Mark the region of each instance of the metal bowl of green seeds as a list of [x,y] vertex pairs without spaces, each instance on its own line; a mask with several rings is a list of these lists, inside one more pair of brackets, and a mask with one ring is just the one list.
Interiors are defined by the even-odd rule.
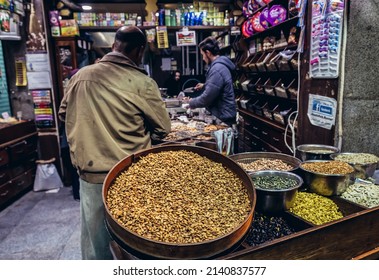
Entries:
[[263,213],[273,214],[288,210],[293,204],[300,187],[303,185],[303,179],[299,176],[291,172],[283,171],[257,171],[249,174],[253,182],[256,192],[257,197],[256,206],[256,210]]

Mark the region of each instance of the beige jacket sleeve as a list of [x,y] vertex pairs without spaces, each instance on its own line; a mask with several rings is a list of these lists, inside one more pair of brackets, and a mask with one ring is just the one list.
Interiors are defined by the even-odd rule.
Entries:
[[144,113],[146,118],[148,128],[151,134],[151,139],[161,139],[165,137],[171,130],[171,121],[168,113],[165,107],[165,105],[161,97],[160,92],[158,86],[155,81],[151,79],[151,80],[146,82],[146,99],[147,107]]

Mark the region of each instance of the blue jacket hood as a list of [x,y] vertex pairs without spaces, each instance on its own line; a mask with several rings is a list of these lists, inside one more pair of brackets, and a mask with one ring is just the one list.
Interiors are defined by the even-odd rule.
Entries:
[[231,72],[235,70],[235,68],[236,68],[234,64],[229,58],[224,56],[221,56],[219,57],[211,63],[210,67],[214,66],[214,65],[219,63],[225,65]]

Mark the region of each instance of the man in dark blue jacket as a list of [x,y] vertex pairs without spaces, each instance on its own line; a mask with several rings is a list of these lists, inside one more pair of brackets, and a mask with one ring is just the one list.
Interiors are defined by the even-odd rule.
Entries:
[[202,94],[199,96],[190,100],[189,105],[190,109],[201,108],[205,108],[213,115],[228,125],[231,126],[236,123],[236,104],[233,86],[232,73],[236,67],[229,58],[219,55],[219,48],[217,40],[212,37],[208,37],[199,44],[199,46],[203,59],[209,67],[206,73],[206,80],[205,84],[200,83],[195,86],[195,90],[203,90]]

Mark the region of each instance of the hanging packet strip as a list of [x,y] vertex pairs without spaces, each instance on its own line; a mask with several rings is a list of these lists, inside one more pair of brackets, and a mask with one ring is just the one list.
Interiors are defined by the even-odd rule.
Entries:
[[327,1],[312,1],[312,16],[310,54],[310,77],[315,78],[337,78],[339,74],[339,63],[343,25],[344,1],[336,0],[331,0]]

